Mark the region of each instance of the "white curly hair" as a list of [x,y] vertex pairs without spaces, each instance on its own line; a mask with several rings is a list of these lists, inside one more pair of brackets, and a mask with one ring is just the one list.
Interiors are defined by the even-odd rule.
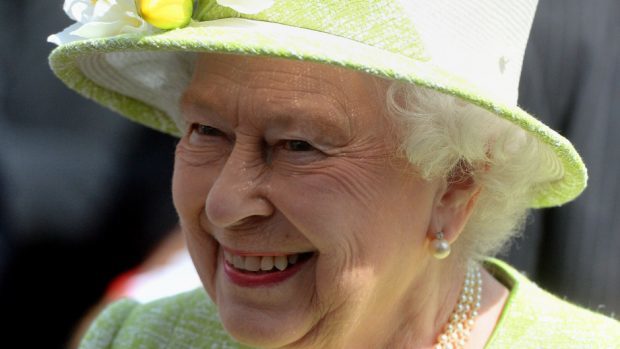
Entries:
[[496,254],[502,250],[515,235],[519,234],[538,186],[562,177],[562,167],[552,150],[524,130],[484,109],[455,97],[437,92],[433,90],[401,82],[391,82],[388,89],[386,102],[388,115],[393,116],[404,131],[402,150],[409,160],[419,171],[421,177],[428,180],[441,179],[446,182],[455,180],[455,174],[473,179],[481,188],[473,213],[452,249],[458,260],[472,259],[479,260]]

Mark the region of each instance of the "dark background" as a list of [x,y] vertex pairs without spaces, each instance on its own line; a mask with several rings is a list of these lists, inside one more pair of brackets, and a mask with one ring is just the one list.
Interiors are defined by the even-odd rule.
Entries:
[[524,238],[516,243],[508,255],[509,260],[545,288],[582,305],[609,315],[620,314],[620,49],[620,0],[540,0],[525,58],[520,87],[520,104],[527,110],[538,116],[548,125],[570,139],[585,161],[590,177],[587,189],[578,199],[560,208],[535,211]]
[[71,23],[62,10],[62,1],[20,0],[0,0],[0,192],[0,319],[5,344],[21,348],[61,348],[78,320],[102,295],[111,279],[140,262],[150,250],[176,223],[176,215],[172,206],[170,189],[175,139],[132,123],[69,90],[52,75],[47,63],[47,56],[54,46],[45,42],[47,36],[63,29]]
[[[101,297],[112,277],[137,265],[177,221],[171,202],[170,185],[175,140],[127,121],[70,91],[54,78],[47,65],[47,56],[54,46],[46,43],[46,37],[72,24],[62,11],[62,1],[0,0],[0,319],[4,343],[19,343],[18,347],[62,348],[77,320]],[[520,91],[520,104],[570,139],[584,158],[590,173],[589,187],[581,197],[564,207],[537,211],[529,222],[526,232],[504,256],[542,286],[572,301],[610,315],[620,313],[620,185],[620,167],[620,4],[617,0],[541,0],[526,54]]]

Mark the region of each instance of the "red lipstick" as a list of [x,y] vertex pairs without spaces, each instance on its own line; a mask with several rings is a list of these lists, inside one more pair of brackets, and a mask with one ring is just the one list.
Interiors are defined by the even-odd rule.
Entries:
[[223,268],[225,274],[231,282],[239,286],[246,287],[264,287],[279,283],[284,281],[296,274],[306,263],[307,261],[311,259],[312,254],[307,258],[300,258],[298,262],[293,265],[289,265],[286,269],[282,271],[275,269],[271,271],[254,272],[241,270],[237,269],[225,260],[223,253],[222,253],[220,258]]

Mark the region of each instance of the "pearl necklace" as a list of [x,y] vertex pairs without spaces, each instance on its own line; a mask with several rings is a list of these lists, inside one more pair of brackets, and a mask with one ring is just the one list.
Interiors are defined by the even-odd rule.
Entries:
[[463,287],[457,304],[450,316],[449,321],[444,327],[443,331],[438,337],[434,349],[463,349],[468,339],[475,322],[481,302],[482,290],[482,283],[481,272],[479,266],[470,262],[466,275]]

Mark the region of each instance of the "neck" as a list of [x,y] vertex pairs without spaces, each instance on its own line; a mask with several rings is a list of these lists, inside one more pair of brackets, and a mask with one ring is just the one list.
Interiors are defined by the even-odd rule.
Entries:
[[[290,348],[349,348],[370,349],[383,348],[432,349],[437,343],[437,338],[447,323],[460,295],[466,271],[463,267],[464,263],[457,265],[434,260],[423,266],[416,266],[416,270],[425,271],[413,276],[410,286],[401,290],[399,296],[383,297],[379,295],[372,300],[366,302],[365,312],[358,314],[355,322],[340,326],[326,341],[307,343],[298,343]],[[478,349],[483,348],[493,332],[509,294],[509,290],[485,270],[481,268],[483,286],[481,307],[468,341],[466,345],[466,349]],[[393,301],[400,298],[400,302]]]
[[[359,331],[352,332],[348,337],[352,339],[345,347],[364,348],[431,348],[436,344],[437,335],[441,332],[456,304],[462,288],[466,269],[455,266],[446,261],[431,260],[424,268],[416,267],[424,272],[414,277],[409,287],[402,290],[400,297],[393,297],[389,299],[378,299],[369,306],[365,318],[371,320],[365,323],[360,322]],[[394,299],[402,300],[394,303]]]

